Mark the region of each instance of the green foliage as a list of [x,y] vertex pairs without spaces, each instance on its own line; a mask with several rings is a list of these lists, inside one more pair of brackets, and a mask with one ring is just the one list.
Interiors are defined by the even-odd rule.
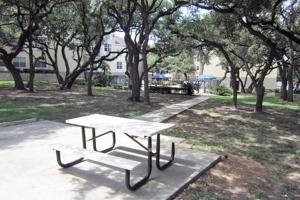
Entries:
[[224,85],[221,85],[217,86],[209,90],[210,93],[222,96],[231,96],[233,92],[232,93],[232,89]]
[[[166,58],[160,63],[155,67],[156,71],[165,73],[168,72],[174,72],[178,74],[189,73],[193,72],[196,70],[193,59],[193,55],[192,57],[188,52],[184,52],[176,56],[170,56]],[[152,59],[151,56],[150,59]]]
[[94,85],[97,86],[104,87],[108,85],[109,81],[109,76],[103,73],[97,73],[96,76],[93,81]]

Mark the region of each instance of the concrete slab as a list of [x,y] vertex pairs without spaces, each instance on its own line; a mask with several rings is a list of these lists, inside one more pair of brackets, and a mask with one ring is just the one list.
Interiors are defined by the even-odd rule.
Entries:
[[189,108],[194,106],[208,99],[208,96],[202,95],[189,100],[167,106],[164,107],[158,110],[153,111],[137,117],[134,119],[137,119],[155,122],[162,122],[167,120],[175,115],[176,115],[184,111]]
[[[86,199],[90,200],[97,199],[123,199],[127,200],[134,199],[151,199],[155,200],[172,198],[177,191],[211,165],[221,159],[218,155],[196,151],[189,149],[177,148],[175,163],[169,168],[163,172],[159,171],[154,167],[150,181],[136,192],[131,192],[126,189],[124,182],[124,172],[110,169],[94,163],[88,162],[84,162],[67,169],[62,169],[57,165],[54,151],[51,150],[51,146],[56,143],[71,144],[77,146],[81,146],[81,135],[80,128],[70,126],[60,123],[48,121],[39,121],[37,122],[4,127],[0,127],[0,155],[1,159],[0,170],[1,174],[0,183],[0,195],[1,199],[19,200],[45,200],[62,199],[66,200],[71,199]],[[145,162],[146,158],[144,154],[136,150],[137,146],[124,136],[117,136],[117,145],[124,146],[128,146],[130,148],[120,147],[110,154]],[[132,174],[134,181],[142,177],[145,171],[145,164],[135,169]],[[109,136],[103,139],[103,148],[110,146],[109,140]],[[72,155],[66,154],[62,154],[62,159],[68,161],[73,159]],[[169,146],[162,153],[169,155]],[[88,148],[91,148],[91,144],[88,144]]]

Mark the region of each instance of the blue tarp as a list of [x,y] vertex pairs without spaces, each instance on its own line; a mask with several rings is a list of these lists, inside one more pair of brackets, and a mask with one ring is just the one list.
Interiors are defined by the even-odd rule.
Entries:
[[197,81],[203,81],[216,79],[217,78],[212,75],[208,74],[203,74],[205,75],[199,75],[197,79],[199,80]]
[[170,79],[162,74],[156,74],[151,78],[158,81],[162,80],[166,80]]

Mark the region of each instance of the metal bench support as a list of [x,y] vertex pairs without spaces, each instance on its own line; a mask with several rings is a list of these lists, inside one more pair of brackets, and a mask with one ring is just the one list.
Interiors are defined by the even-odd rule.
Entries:
[[172,144],[171,157],[169,161],[163,165],[160,164],[160,134],[157,134],[157,138],[156,151],[156,165],[159,170],[164,170],[169,167],[172,163],[174,159],[175,153],[175,144],[173,141]]
[[[93,140],[91,141],[93,141],[93,147],[94,151],[98,151],[104,153],[106,153],[114,149],[116,143],[116,139],[115,132],[113,131],[108,131],[104,133],[97,136],[96,137],[96,132],[95,128],[92,128],[92,138],[87,141]],[[106,149],[100,151],[97,149],[97,145],[96,138],[109,134],[110,133],[112,133],[112,146]]]
[[55,149],[56,153],[56,157],[58,165],[62,167],[63,168],[67,168],[75,165],[81,163],[84,159],[83,157],[71,162],[67,163],[66,164],[62,163],[61,158],[60,151],[56,150]]
[[148,164],[147,175],[142,179],[133,185],[130,184],[130,172],[129,170],[125,170],[125,182],[126,186],[129,190],[134,191],[141,187],[142,186],[148,181],[151,174],[152,168],[152,141],[151,137],[148,137]]

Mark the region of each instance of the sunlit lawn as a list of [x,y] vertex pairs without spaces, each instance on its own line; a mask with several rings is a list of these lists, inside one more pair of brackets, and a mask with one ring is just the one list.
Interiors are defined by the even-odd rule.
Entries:
[[217,153],[221,155],[229,155],[229,159],[218,165],[205,176],[201,178],[186,191],[180,198],[185,199],[299,199],[300,163],[300,117],[299,96],[296,96],[295,103],[286,103],[281,101],[277,96],[269,95],[265,98],[264,107],[265,109],[263,113],[254,113],[255,97],[247,95],[239,97],[239,109],[235,110],[230,105],[231,101],[231,97],[213,97],[207,102],[192,108],[169,121],[178,123],[178,128],[169,134],[186,138],[188,143],[192,148],[204,151]]

